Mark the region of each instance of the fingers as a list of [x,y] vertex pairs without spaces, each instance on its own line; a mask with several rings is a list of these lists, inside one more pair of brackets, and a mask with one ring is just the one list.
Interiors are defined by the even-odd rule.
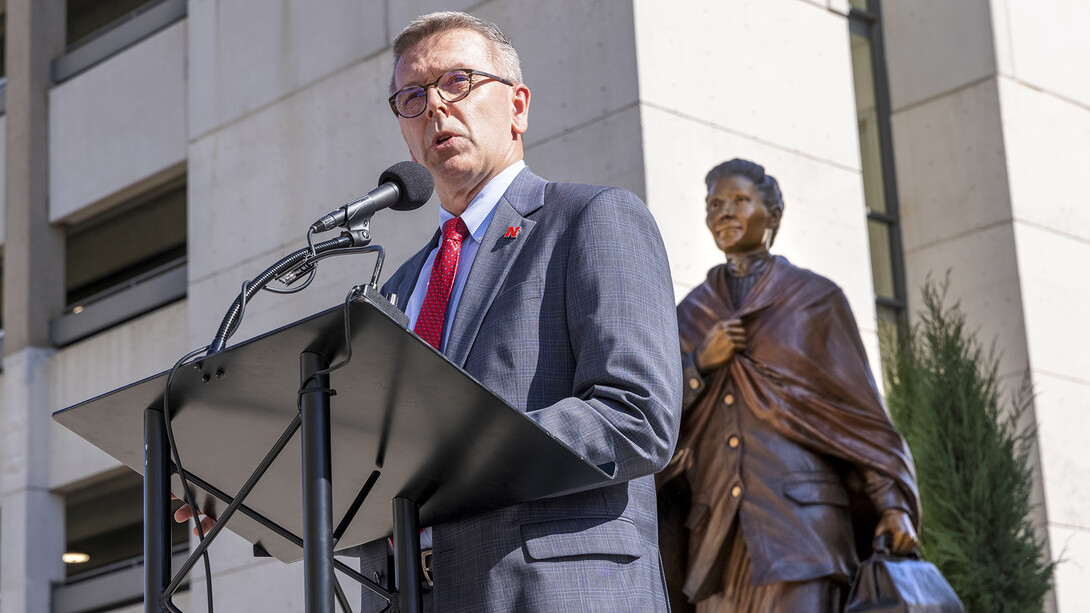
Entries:
[[183,523],[192,518],[193,514],[191,507],[188,505],[183,505],[175,511],[173,516],[175,522],[179,523]]
[[907,514],[902,511],[894,510],[887,510],[882,515],[875,533],[874,548],[879,549],[880,537],[885,537],[892,552],[901,555],[911,554],[918,546],[918,538]]
[[[183,505],[176,510],[173,516],[175,522],[180,523],[184,523],[195,517],[191,505]],[[216,523],[216,519],[206,515],[201,515],[200,523],[203,530],[206,534]],[[194,535],[201,536],[196,527],[192,529]]]
[[915,535],[909,532],[899,531],[895,531],[892,536],[892,543],[891,550],[895,553],[902,555],[906,555],[910,554],[916,549],[918,544]]
[[[201,528],[206,535],[214,527],[216,523],[215,519],[207,516],[203,516],[200,522]],[[197,536],[201,536],[196,527],[192,528],[192,533]]]

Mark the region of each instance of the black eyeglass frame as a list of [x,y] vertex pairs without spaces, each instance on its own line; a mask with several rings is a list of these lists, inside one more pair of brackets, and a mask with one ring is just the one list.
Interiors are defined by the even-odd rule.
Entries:
[[[475,82],[473,76],[481,76],[495,80],[509,86],[514,86],[513,82],[502,77],[474,69],[460,68],[450,70],[444,73],[431,83],[406,87],[399,90],[389,97],[388,101],[392,110],[396,116],[408,119],[417,117],[424,113],[427,107],[427,88],[434,87],[441,98],[448,103],[453,103],[466,98],[474,88]],[[417,88],[423,89],[425,97],[425,104],[419,113],[409,116],[400,112],[397,107],[396,100],[399,95],[405,92]],[[439,82],[452,73],[465,72],[469,77],[469,85],[464,94],[452,100],[447,98],[443,89],[438,86]]]

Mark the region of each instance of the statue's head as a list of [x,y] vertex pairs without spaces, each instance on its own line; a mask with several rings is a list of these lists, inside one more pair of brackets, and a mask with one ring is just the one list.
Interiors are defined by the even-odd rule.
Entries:
[[776,178],[766,174],[763,167],[751,161],[736,158],[714,167],[707,175],[706,222],[719,248],[726,253],[744,253],[771,246],[780,223],[784,206],[781,193]]

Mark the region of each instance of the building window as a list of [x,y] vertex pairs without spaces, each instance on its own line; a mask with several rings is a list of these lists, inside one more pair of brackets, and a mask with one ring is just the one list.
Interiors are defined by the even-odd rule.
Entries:
[[[65,493],[66,579],[63,585],[57,587],[54,596],[54,610],[66,612],[100,611],[143,601],[143,481],[141,476],[126,467],[103,480]],[[188,525],[171,522],[172,550],[179,554],[188,548]],[[181,505],[176,500],[173,509]]]
[[6,12],[0,10],[0,115],[5,114],[6,105],[5,101],[6,81]]
[[187,284],[186,271],[187,232],[186,225],[186,178],[181,177],[90,219],[66,228],[66,285],[67,307],[65,313],[53,322],[52,335],[54,344],[64,345],[185,297]]
[[849,24],[863,180],[870,242],[871,266],[875,294],[881,354],[886,357],[907,331],[906,295],[891,138],[888,86],[880,21],[880,0],[851,0]]
[[83,44],[128,20],[135,17],[161,0],[66,0],[66,44],[69,49]]
[[187,0],[66,0],[66,52],[52,61],[52,78],[54,83],[60,83],[136,44],[185,17],[187,13]]
[[0,79],[4,79],[6,75],[6,12],[0,12]]

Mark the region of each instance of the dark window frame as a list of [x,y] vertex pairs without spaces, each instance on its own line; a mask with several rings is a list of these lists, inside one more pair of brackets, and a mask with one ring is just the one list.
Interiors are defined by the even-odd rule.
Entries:
[[883,197],[886,208],[885,212],[867,209],[867,219],[885,226],[889,230],[890,253],[894,294],[892,298],[876,295],[875,300],[877,308],[894,311],[898,322],[898,334],[903,339],[908,331],[906,282],[904,264],[904,251],[900,228],[899,204],[892,139],[891,110],[888,76],[885,59],[884,40],[881,24],[881,0],[869,0],[865,11],[853,6],[848,13],[849,32],[867,38],[870,43],[872,73],[879,140],[879,153],[881,170],[883,177]]

